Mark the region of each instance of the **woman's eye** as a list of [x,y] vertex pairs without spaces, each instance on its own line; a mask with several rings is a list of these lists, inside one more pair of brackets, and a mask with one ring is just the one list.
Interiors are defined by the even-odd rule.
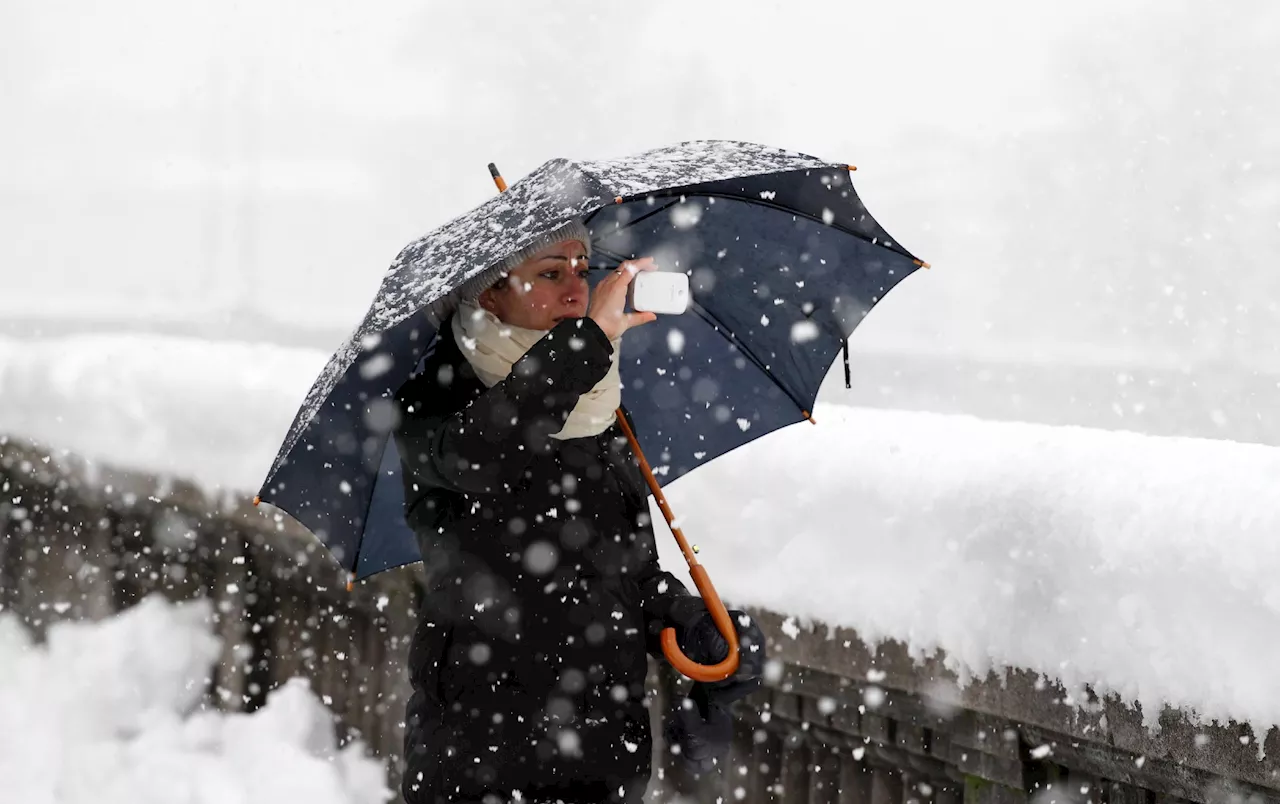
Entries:
[[550,270],[550,271],[541,272],[540,276],[546,279],[553,281],[557,279],[559,274],[557,270]]

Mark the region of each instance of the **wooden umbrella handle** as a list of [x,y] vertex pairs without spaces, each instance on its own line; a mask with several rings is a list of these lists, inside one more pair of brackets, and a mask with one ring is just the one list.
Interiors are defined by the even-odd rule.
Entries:
[[738,637],[732,619],[714,588],[704,567],[699,564],[690,567],[690,572],[721,634],[728,643],[729,650],[725,659],[715,665],[702,665],[685,656],[679,646],[675,628],[669,627],[663,629],[661,639],[664,655],[675,669],[694,681],[709,682],[724,680],[737,671],[740,661]]
[[661,642],[665,656],[675,669],[694,681],[709,682],[724,680],[737,671],[740,662],[739,645],[736,629],[705,568],[699,562],[680,529],[674,523],[674,516],[640,447],[634,433],[621,408],[615,413],[636,457],[642,472],[688,563],[690,574],[719,631],[729,645],[727,658],[714,665],[702,665],[686,657],[679,646],[675,629],[671,627],[663,628]]

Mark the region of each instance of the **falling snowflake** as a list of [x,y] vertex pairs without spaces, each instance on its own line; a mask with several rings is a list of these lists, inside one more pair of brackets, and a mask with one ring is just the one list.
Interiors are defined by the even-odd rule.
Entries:
[[678,230],[685,230],[693,228],[700,222],[703,212],[701,205],[696,203],[686,202],[673,207],[671,211],[671,222],[673,227]]
[[564,729],[557,735],[557,743],[561,754],[566,756],[573,757],[579,756],[581,752],[581,738],[577,731],[570,729]]
[[790,335],[791,341],[796,344],[806,343],[817,338],[820,332],[816,323],[810,320],[801,320],[793,324]]
[[384,353],[378,353],[359,365],[359,373],[362,378],[366,380],[372,380],[388,372],[394,365],[394,360],[391,355]]
[[670,353],[674,355],[678,355],[682,353],[685,345],[685,337],[679,329],[673,328],[667,332],[667,346]]
[[884,703],[886,696],[885,692],[882,688],[875,686],[868,686],[864,692],[863,698],[866,706],[871,709],[877,708]]

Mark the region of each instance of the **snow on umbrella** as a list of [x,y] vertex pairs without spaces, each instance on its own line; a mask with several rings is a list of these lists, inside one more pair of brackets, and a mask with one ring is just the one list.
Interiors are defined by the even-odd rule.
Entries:
[[422,559],[413,533],[405,521],[400,460],[392,434],[399,420],[394,393],[432,350],[437,332],[467,287],[489,283],[500,260],[575,218],[591,230],[594,268],[613,268],[623,260],[652,255],[663,269],[687,272],[693,297],[689,310],[633,330],[622,340],[623,402],[639,445],[650,460],[655,483],[665,484],[741,445],[810,416],[820,384],[849,336],[875,303],[922,264],[886,234],[858,198],[849,177],[850,166],[763,145],[729,141],[693,141],[607,161],[551,160],[488,201],[405,247],[393,262],[364,321],[330,360],[307,394],[256,498],[289,513],[317,536],[354,580]]

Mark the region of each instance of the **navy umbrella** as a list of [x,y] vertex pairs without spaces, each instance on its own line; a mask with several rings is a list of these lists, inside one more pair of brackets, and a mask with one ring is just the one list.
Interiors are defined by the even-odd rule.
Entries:
[[858,323],[888,291],[922,264],[890,237],[863,206],[850,181],[850,166],[767,146],[731,141],[694,141],[605,162],[548,161],[504,192],[403,248],[391,266],[364,321],[330,360],[307,394],[256,498],[283,510],[313,532],[354,580],[422,559],[414,535],[405,522],[400,460],[391,434],[397,424],[395,392],[433,350],[436,336],[467,284],[489,280],[498,261],[572,219],[583,220],[592,233],[593,269],[610,269],[626,259],[652,255],[663,269],[688,272],[693,298],[689,311],[629,331],[622,344],[623,401],[636,441],[650,460],[654,490],[725,453],[784,426],[808,419],[821,382]]

